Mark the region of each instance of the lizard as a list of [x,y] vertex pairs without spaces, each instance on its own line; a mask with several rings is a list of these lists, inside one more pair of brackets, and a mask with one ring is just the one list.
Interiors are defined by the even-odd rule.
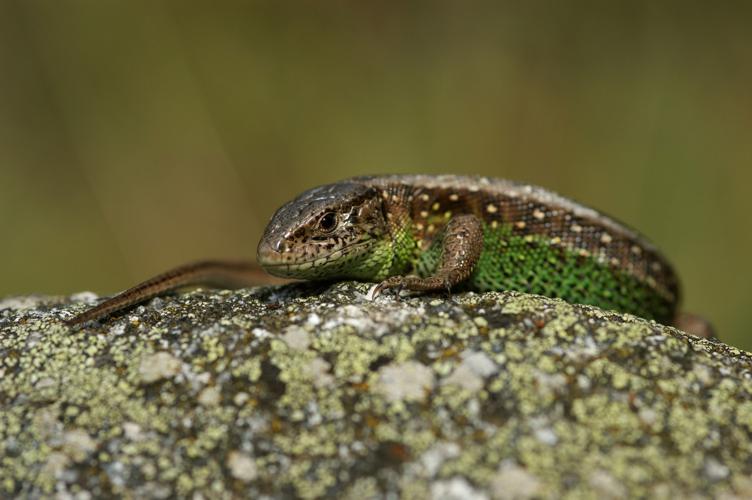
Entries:
[[[512,290],[559,298],[571,303],[588,304],[690,329],[699,336],[714,336],[711,325],[697,316],[677,313],[680,297],[679,279],[670,263],[650,241],[628,226],[600,212],[541,187],[498,178],[445,175],[386,175],[356,177],[310,189],[275,211],[257,247],[257,264],[270,275],[283,279],[324,280],[352,279],[376,282],[373,298],[390,289],[431,292]],[[251,262],[205,261],[173,269],[133,287],[66,321],[70,327],[103,317],[179,287],[213,283],[223,286],[231,282],[241,285],[260,281],[257,265]]]

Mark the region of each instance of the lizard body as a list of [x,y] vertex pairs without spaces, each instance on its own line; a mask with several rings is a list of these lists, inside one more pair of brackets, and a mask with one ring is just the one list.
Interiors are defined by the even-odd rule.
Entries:
[[[358,177],[311,189],[278,209],[271,219],[258,246],[257,261],[267,272],[277,277],[313,280],[356,279],[379,282],[375,295],[393,287],[421,291],[466,289],[475,290],[516,290],[626,312],[668,324],[674,320],[679,300],[679,282],[670,264],[651,243],[632,229],[598,212],[542,188],[499,179],[480,177],[412,175]],[[226,273],[231,270],[215,262],[188,276],[179,269],[145,282],[73,318],[68,324],[76,324],[105,315],[178,286],[205,283],[212,275],[213,265]]]
[[[405,176],[360,177],[312,189],[281,208],[273,217],[260,243],[257,260],[269,273],[279,276],[309,279],[355,278],[383,282],[376,291],[396,287],[418,290],[438,290],[458,287],[480,291],[517,290],[626,312],[665,322],[672,321],[679,299],[678,280],[669,263],[644,237],[613,219],[542,188],[499,179],[476,177],[411,175]],[[331,228],[321,227],[321,220],[334,214],[336,220]],[[414,273],[419,279],[403,276]]]

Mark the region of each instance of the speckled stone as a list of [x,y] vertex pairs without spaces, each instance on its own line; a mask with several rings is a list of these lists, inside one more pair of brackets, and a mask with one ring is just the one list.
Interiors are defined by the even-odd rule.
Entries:
[[268,497],[421,498],[593,498],[711,496],[730,498],[752,497],[752,355],[720,343],[695,338],[668,327],[632,317],[523,294],[497,293],[367,299],[368,284],[343,283],[222,291],[200,291],[165,297],[76,332],[61,323],[94,299],[82,293],[72,299],[21,297],[0,301],[0,496],[81,498],[111,496],[166,498],[177,495],[198,498]]

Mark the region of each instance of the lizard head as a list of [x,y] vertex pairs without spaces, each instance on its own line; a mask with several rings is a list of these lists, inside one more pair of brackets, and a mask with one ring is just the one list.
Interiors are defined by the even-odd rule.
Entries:
[[260,265],[272,275],[290,278],[315,279],[370,278],[382,267],[386,258],[383,253],[384,245],[387,240],[387,227],[382,207],[382,199],[376,189],[357,183],[344,182],[318,187],[307,191],[278,209],[271,219],[258,246],[257,259]]

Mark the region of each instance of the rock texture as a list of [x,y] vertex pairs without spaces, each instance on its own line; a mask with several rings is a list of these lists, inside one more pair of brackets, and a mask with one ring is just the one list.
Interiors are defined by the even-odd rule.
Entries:
[[60,323],[95,299],[85,294],[69,300],[27,297],[0,301],[0,496],[38,496],[54,494],[66,499],[119,495],[134,497],[320,497],[369,498],[386,496],[476,499],[674,497],[694,494],[744,498],[752,495],[752,356],[726,345],[690,337],[674,329],[635,318],[533,296],[505,293],[366,299],[367,284],[342,283],[224,291],[199,291],[158,299],[97,325],[73,332]]

